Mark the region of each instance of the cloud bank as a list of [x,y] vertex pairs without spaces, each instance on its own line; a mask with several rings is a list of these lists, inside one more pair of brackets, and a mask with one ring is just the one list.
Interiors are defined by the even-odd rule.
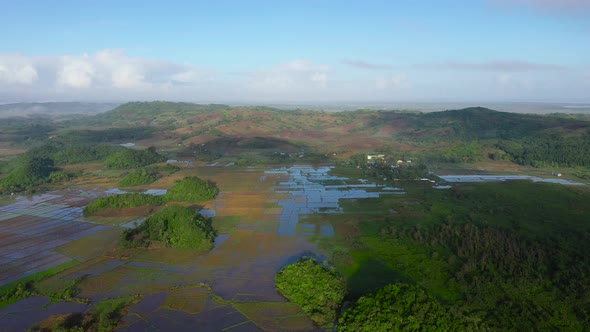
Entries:
[[380,64],[372,63],[360,60],[345,59],[341,62],[349,66],[361,69],[370,70],[386,70],[391,69],[391,66],[383,64]]
[[558,65],[552,64],[532,63],[534,62],[512,60],[514,61],[501,61],[479,62],[480,63],[472,62],[453,62],[455,61],[437,64],[428,64],[424,66],[430,69],[460,70],[461,71],[465,70],[469,71],[476,70],[474,71],[515,72],[540,71],[561,71],[566,69],[565,67]]
[[304,59],[297,59],[255,69],[247,69],[237,73],[185,63],[130,56],[122,50],[106,49],[92,54],[52,56],[29,56],[17,54],[0,54],[0,102],[39,101],[89,101],[172,100],[200,102],[239,103],[300,103],[369,101],[520,100],[538,100],[589,101],[587,91],[590,91],[590,67],[539,63],[523,60],[496,60],[484,62],[465,62],[455,61],[425,64],[413,64],[392,66],[356,60],[334,60],[333,66]]

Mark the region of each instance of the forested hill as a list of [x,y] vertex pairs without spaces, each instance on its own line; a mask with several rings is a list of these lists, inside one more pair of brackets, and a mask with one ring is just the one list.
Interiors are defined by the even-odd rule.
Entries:
[[544,134],[558,134],[568,136],[588,135],[590,131],[590,116],[585,121],[570,118],[566,115],[560,114],[542,115],[500,112],[480,107],[475,107],[441,112],[423,113],[416,117],[410,122],[410,126],[418,131],[438,132],[439,136],[458,139],[517,139]]
[[112,103],[71,102],[39,102],[37,103],[18,103],[0,104],[0,118],[5,119],[5,118],[38,116],[49,117],[73,115],[93,115],[111,110],[118,106],[120,104]]
[[124,126],[132,124],[157,125],[175,124],[176,120],[184,118],[205,112],[214,112],[221,111],[231,108],[228,105],[216,104],[203,105],[199,104],[179,102],[156,101],[152,102],[129,102],[119,106],[108,112],[97,115],[92,118],[71,123],[73,124],[82,124],[86,122],[93,125],[118,126]]
[[468,162],[488,157],[490,149],[496,151],[495,157],[512,160],[518,163],[539,166],[547,164],[570,166],[581,165],[590,167],[590,116],[584,115],[553,114],[543,115],[500,112],[485,108],[478,107],[427,113],[378,110],[363,110],[340,112],[330,112],[303,110],[283,110],[266,107],[235,107],[217,104],[204,105],[158,101],[154,102],[133,102],[122,105],[111,111],[71,123],[68,125],[107,128],[117,127],[150,128],[157,131],[185,146],[229,139],[247,139],[255,137],[286,141],[298,146],[305,146],[324,152],[363,152],[379,150],[418,155],[434,161],[453,162]]

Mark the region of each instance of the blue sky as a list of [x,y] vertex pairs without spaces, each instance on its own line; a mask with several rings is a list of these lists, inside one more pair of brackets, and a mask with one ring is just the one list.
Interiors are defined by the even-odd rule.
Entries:
[[590,0],[354,1],[218,1],[6,1],[2,6],[0,45],[0,101],[80,100],[111,101],[166,99],[202,102],[299,103],[363,101],[529,101],[590,102]]

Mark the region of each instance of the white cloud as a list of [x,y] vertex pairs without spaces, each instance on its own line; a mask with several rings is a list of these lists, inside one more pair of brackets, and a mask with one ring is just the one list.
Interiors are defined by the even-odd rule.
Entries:
[[499,61],[477,62],[464,62],[452,61],[444,63],[430,64],[417,65],[418,68],[423,67],[427,69],[460,71],[492,71],[515,72],[530,72],[553,71],[562,71],[567,69],[566,67],[554,64],[537,63],[519,60],[497,60]]
[[4,57],[0,56],[0,82],[11,84],[31,85],[39,79],[37,70],[33,64],[14,57]]
[[326,87],[329,80],[328,75],[329,68],[306,60],[295,60],[267,70],[263,70],[249,74],[253,78],[250,85],[253,88],[268,94],[283,92],[287,90],[296,91],[305,91],[321,87]]
[[[418,98],[426,100],[478,98],[504,100],[508,99],[547,100],[587,100],[590,87],[590,66],[567,67],[523,61],[457,62],[428,65],[407,66],[403,72],[391,72],[361,71],[341,66],[333,67],[307,60],[293,60],[274,66],[236,73],[206,68],[190,64],[131,56],[120,50],[107,49],[89,55],[35,56],[0,54],[0,101],[87,100],[127,101],[132,100],[177,100],[203,102],[298,103],[328,102],[333,101],[410,100]],[[362,67],[368,63],[355,63]]]
[[342,62],[343,63],[349,66],[361,69],[368,70],[388,70],[392,68],[390,65],[367,62],[362,60],[347,59],[343,59]]
[[406,76],[402,74],[395,75],[386,77],[378,78],[375,83],[377,88],[381,90],[387,90],[403,88],[409,86],[409,82]]
[[140,86],[144,80],[144,76],[140,68],[132,65],[122,65],[115,69],[112,73],[112,83],[114,87],[119,88],[132,88]]
[[91,62],[87,55],[80,57],[75,57],[67,56],[63,57],[61,68],[59,69],[57,83],[60,85],[73,88],[87,88],[91,86],[95,72],[95,67]]
[[311,81],[316,83],[321,87],[325,87],[328,79],[326,74],[324,73],[314,73],[311,77],[310,79]]

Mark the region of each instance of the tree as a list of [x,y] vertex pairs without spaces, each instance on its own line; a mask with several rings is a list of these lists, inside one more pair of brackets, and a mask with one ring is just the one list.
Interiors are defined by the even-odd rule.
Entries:
[[299,262],[289,265],[277,273],[276,280],[277,289],[280,293],[291,301],[299,304],[306,313],[317,323],[323,326],[329,326],[335,321],[337,314],[346,293],[346,285],[344,280],[333,268],[321,265],[314,259],[308,258],[302,258]]

